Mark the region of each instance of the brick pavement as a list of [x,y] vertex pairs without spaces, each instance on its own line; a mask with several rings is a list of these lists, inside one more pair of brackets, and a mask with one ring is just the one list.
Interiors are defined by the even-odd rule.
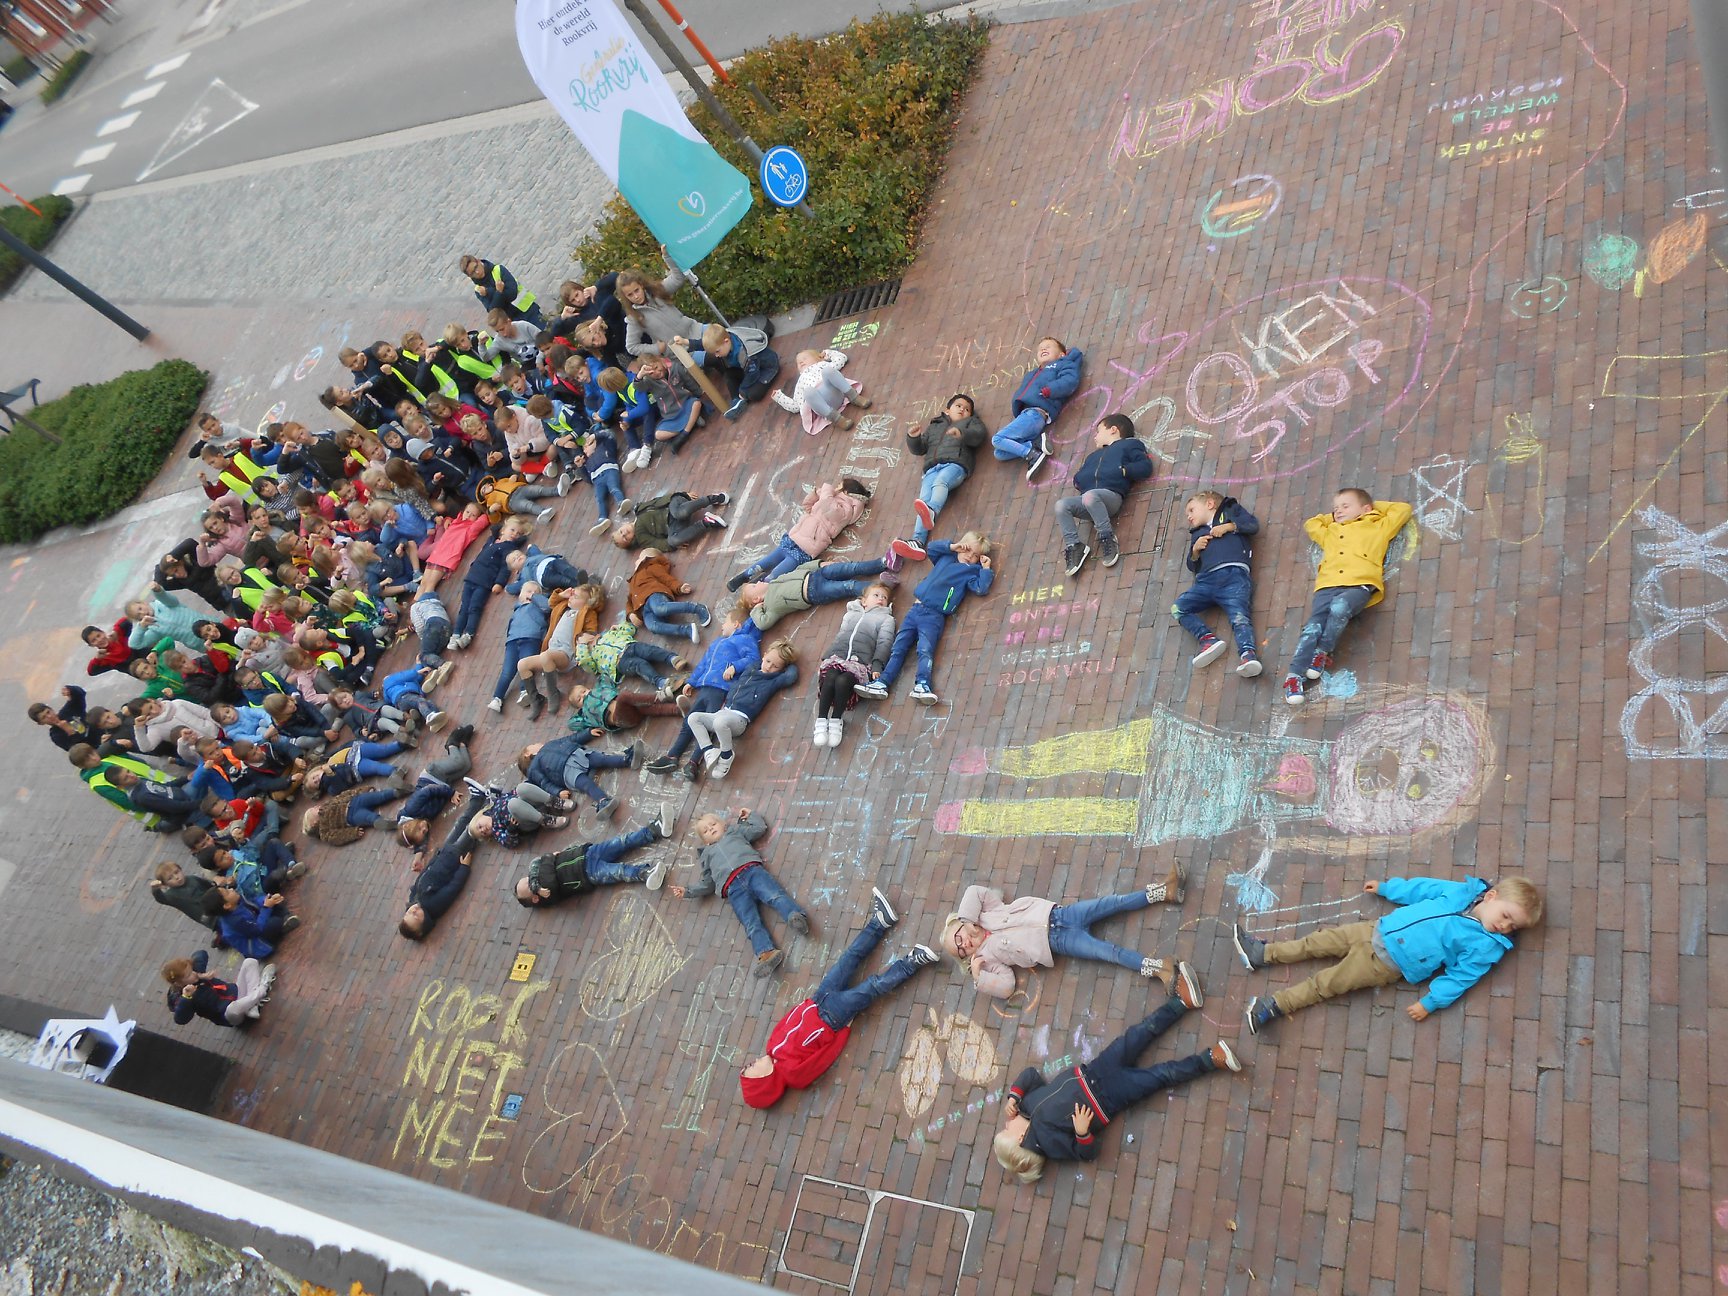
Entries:
[[[517,859],[488,851],[462,907],[423,948],[391,935],[407,874],[395,852],[359,845],[318,859],[271,1015],[243,1041],[198,1035],[241,1059],[228,1116],[801,1292],[859,1271],[856,1290],[1483,1292],[1708,1290],[1717,1279],[1728,1151],[1708,1039],[1723,1032],[1723,883],[1708,861],[1727,846],[1706,681],[1727,667],[1715,632],[1725,488],[1713,417],[1724,372],[1703,324],[1722,287],[1698,75],[1681,5],[1634,17],[1537,4],[1451,13],[1351,3],[1314,30],[1311,6],[1241,7],[1170,16],[1145,5],[999,30],[962,126],[922,260],[851,365],[879,402],[858,432],[812,440],[766,409],[650,479],[733,491],[735,528],[679,564],[711,595],[736,558],[771,545],[804,482],[871,473],[880,491],[855,553],[901,528],[917,475],[899,437],[952,390],[973,389],[992,427],[1042,331],[1087,349],[1087,388],[1058,426],[1059,459],[1075,459],[1095,413],[1130,410],[1165,464],[1125,513],[1123,565],[1063,580],[1048,512],[1058,490],[986,463],[946,516],[1004,537],[996,592],[962,613],[941,649],[938,708],[880,704],[835,755],[809,748],[807,689],[763,717],[727,787],[624,781],[631,814],[754,803],[777,823],[769,857],[818,922],[771,984],[742,975],[744,941],[724,909],[631,890],[568,912],[526,915],[502,893]],[[1169,1047],[1229,1037],[1250,1063],[1114,1122],[1097,1165],[1053,1170],[1035,1191],[1005,1185],[986,1147],[999,1088],[1026,1062],[1088,1056],[1147,1003],[1140,980],[1067,962],[994,1009],[948,971],[927,976],[865,1019],[830,1077],[767,1117],[737,1103],[732,1075],[846,936],[872,881],[896,894],[912,935],[928,936],[967,880],[1068,897],[1131,886],[1174,857],[1192,876],[1185,909],[1121,920],[1115,935],[1196,961],[1211,999]],[[1293,712],[1261,681],[1189,670],[1189,646],[1163,611],[1181,582],[1172,540],[1181,496],[1197,481],[1228,481],[1264,519],[1255,610],[1268,659],[1288,653],[1313,573],[1296,525],[1346,480],[1419,505],[1384,603],[1353,630],[1321,697]],[[1522,869],[1547,888],[1548,922],[1460,1005],[1413,1025],[1406,990],[1356,995],[1250,1040],[1237,1025],[1246,996],[1289,975],[1250,976],[1232,964],[1227,922],[1286,933],[1376,909],[1360,882],[1390,872],[1497,875]],[[0,991],[159,1014],[152,969],[190,930],[138,894],[153,850],[115,829],[28,734],[0,755],[24,802],[6,812],[16,858],[0,920],[11,958]],[[112,605],[137,570],[132,548],[174,533],[173,508],[18,558],[7,577],[18,623],[1,661],[17,705],[52,688],[85,612]],[[271,390],[268,342],[289,362],[337,326],[293,304],[277,312],[159,310],[169,340],[211,360],[247,422],[279,395],[306,406],[292,375]],[[63,308],[6,303],[0,319],[44,321],[56,347],[98,335]],[[501,653],[489,634],[450,688],[474,712]],[[1005,749],[1137,723],[1126,738],[1041,749],[1033,780]],[[533,731],[515,711],[481,731],[484,769]],[[552,526],[573,556],[599,556],[577,499]],[[121,549],[130,560],[80,607],[67,585]],[[799,646],[820,652],[838,613],[820,610],[793,627]],[[864,1197],[805,1176],[886,1192],[866,1234]],[[519,948],[539,958],[527,988],[504,979]],[[962,1276],[963,1215],[974,1210],[976,1264]]]

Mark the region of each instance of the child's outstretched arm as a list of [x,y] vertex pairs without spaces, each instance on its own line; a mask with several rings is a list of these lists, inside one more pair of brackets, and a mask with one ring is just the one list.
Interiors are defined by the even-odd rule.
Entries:
[[1505,946],[1494,940],[1481,940],[1468,945],[1454,962],[1448,964],[1443,972],[1429,983],[1428,991],[1406,1011],[1416,1021],[1424,1020],[1428,1015],[1452,1004],[1499,962],[1507,951]]
[[[747,841],[754,843],[768,832],[769,826],[766,820],[753,810],[741,810],[732,831],[741,833]],[[787,671],[792,671],[794,667],[788,666]]]

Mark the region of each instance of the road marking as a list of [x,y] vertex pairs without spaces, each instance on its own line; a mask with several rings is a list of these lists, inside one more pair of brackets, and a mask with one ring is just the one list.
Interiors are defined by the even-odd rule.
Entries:
[[96,133],[99,138],[120,132],[130,127],[142,114],[136,110],[110,119],[102,124]]
[[200,30],[212,22],[221,6],[223,0],[210,0],[203,10],[194,20],[186,30],[187,34]]
[[93,177],[89,173],[61,179],[51,191],[54,195],[63,196],[69,196],[81,192]]
[[186,51],[154,65],[145,74],[145,80],[153,80],[177,69],[185,63],[190,56],[190,51]]
[[83,167],[88,166],[105,159],[116,147],[115,143],[111,142],[106,144],[92,147],[79,154],[75,161],[75,166]]
[[151,100],[164,89],[165,82],[158,81],[154,84],[146,86],[132,93],[125,98],[120,106],[123,110]]
[[170,134],[137,179],[141,181],[173,162],[201,143],[240,120],[260,106],[239,94],[218,78],[213,80]]

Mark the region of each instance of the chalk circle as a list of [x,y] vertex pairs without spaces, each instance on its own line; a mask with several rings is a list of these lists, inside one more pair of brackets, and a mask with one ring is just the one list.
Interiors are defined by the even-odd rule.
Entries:
[[1569,295],[1569,286],[1565,280],[1556,275],[1547,275],[1540,278],[1527,280],[1512,287],[1507,298],[1507,309],[1515,316],[1522,319],[1532,319],[1542,314],[1550,314],[1562,309]]
[[1458,808],[1477,801],[1486,771],[1484,755],[1489,740],[1476,711],[1446,697],[1425,697],[1385,706],[1358,716],[1338,735],[1331,750],[1327,821],[1340,832],[1378,835],[1413,835],[1448,820]]
[[280,422],[287,409],[287,402],[279,400],[270,407],[260,419],[256,426],[256,432],[262,436],[269,424]]
[[322,345],[315,345],[302,359],[293,371],[292,376],[295,382],[303,381],[311,372],[324,355],[324,349]]

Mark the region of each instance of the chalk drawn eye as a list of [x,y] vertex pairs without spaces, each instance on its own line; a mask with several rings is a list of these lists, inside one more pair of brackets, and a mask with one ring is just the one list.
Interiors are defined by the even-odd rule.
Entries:
[[1431,741],[1424,741],[1419,748],[1419,754],[1424,760],[1431,761],[1439,758],[1440,750],[1438,744]]
[[1427,795],[1428,787],[1426,779],[1422,777],[1418,777],[1411,780],[1406,789],[1406,796],[1413,801],[1421,800]]

